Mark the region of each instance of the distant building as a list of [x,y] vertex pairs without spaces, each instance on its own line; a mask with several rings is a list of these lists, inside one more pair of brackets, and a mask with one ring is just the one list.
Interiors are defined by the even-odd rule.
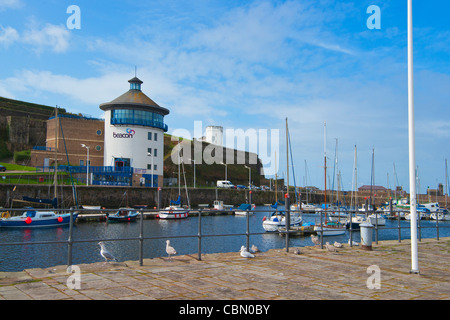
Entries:
[[[130,90],[110,102],[101,104],[100,108],[105,112],[105,120],[79,116],[62,114],[47,120],[46,146],[34,146],[31,155],[31,165],[47,168],[53,166],[55,161],[55,147],[57,148],[58,166],[65,165],[71,165],[70,171],[77,175],[79,179],[85,180],[88,164],[91,184],[98,185],[118,185],[122,186],[141,185],[152,186],[163,186],[164,133],[169,129],[164,122],[164,116],[169,114],[169,110],[158,105],[141,91],[142,80],[135,77],[128,81],[130,85]],[[86,158],[89,151],[89,164]]]
[[206,142],[217,145],[222,146],[223,146],[223,127],[219,126],[210,126],[206,127],[206,135],[203,140]]
[[359,186],[358,191],[365,191],[382,192],[386,192],[389,190],[382,186],[378,186],[364,185],[360,187]]

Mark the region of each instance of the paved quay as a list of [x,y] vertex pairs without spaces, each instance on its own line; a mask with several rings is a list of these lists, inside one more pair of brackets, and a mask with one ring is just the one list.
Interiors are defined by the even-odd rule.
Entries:
[[0,272],[0,299],[41,300],[197,300],[321,300],[390,300],[394,299],[409,300],[450,300],[450,238],[423,239],[419,244],[419,260],[420,274],[410,274],[410,240],[394,241],[380,241],[378,245],[373,244],[373,251],[364,251],[357,246],[351,247],[347,244],[333,252],[317,247],[300,247],[301,254],[296,254],[293,247],[287,252],[283,249],[275,249],[256,254],[256,258],[248,259],[242,258],[238,252],[210,254],[204,254],[201,261],[196,260],[196,255],[175,255],[170,262],[167,257],[146,259],[141,267],[137,260],[113,263],[78,264],[80,273],[67,274],[67,266],[58,266],[47,268],[28,269],[21,272]]

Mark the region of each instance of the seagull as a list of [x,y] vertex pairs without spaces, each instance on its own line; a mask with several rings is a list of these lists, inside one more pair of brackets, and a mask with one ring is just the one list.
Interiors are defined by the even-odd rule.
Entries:
[[344,245],[336,241],[334,243],[334,247],[338,248],[342,248],[343,246]]
[[251,248],[250,247],[250,252],[253,253],[260,252],[259,248],[257,247],[253,244]]
[[246,250],[245,246],[241,246],[240,255],[245,258],[254,258],[255,256],[251,253]]
[[335,247],[329,244],[331,243],[327,242],[326,243],[326,247],[329,252],[335,252],[337,251]]
[[318,236],[313,236],[315,235],[311,234],[311,238],[312,242],[316,245],[320,245],[321,244],[320,240]]
[[97,243],[101,246],[101,250],[100,253],[105,260],[105,262],[108,262],[109,260],[113,260],[117,262],[118,261],[105,247],[103,242],[102,242]]
[[294,254],[300,255],[301,253],[299,248],[295,248],[294,250]]
[[351,244],[353,246],[357,246],[360,244],[358,242],[352,241],[349,239],[348,242],[349,246]]
[[171,259],[171,255],[177,254],[176,250],[172,247],[170,245],[170,240],[166,240],[166,252],[169,256],[169,259]]

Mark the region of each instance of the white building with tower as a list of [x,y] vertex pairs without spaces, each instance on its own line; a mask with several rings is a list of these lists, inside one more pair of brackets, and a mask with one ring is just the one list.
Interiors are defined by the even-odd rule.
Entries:
[[223,146],[223,127],[221,126],[207,126],[206,129],[204,141],[213,144],[220,146]]
[[130,84],[130,90],[110,102],[101,104],[100,107],[105,113],[104,130],[104,166],[113,166],[119,173],[122,168],[126,169],[132,167],[134,171],[132,176],[138,176],[141,182],[148,186],[162,186],[163,176],[164,132],[167,132],[168,128],[164,121],[164,116],[169,115],[169,110],[160,106],[141,91],[142,81],[136,77],[128,81]]

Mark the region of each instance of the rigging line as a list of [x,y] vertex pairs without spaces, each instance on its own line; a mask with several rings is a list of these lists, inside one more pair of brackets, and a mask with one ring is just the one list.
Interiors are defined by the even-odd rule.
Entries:
[[291,147],[290,134],[288,130],[288,137],[289,147],[291,159],[291,164],[293,173],[293,177],[295,190],[296,203],[298,203],[297,187],[296,186],[295,174],[293,162],[292,149]]

